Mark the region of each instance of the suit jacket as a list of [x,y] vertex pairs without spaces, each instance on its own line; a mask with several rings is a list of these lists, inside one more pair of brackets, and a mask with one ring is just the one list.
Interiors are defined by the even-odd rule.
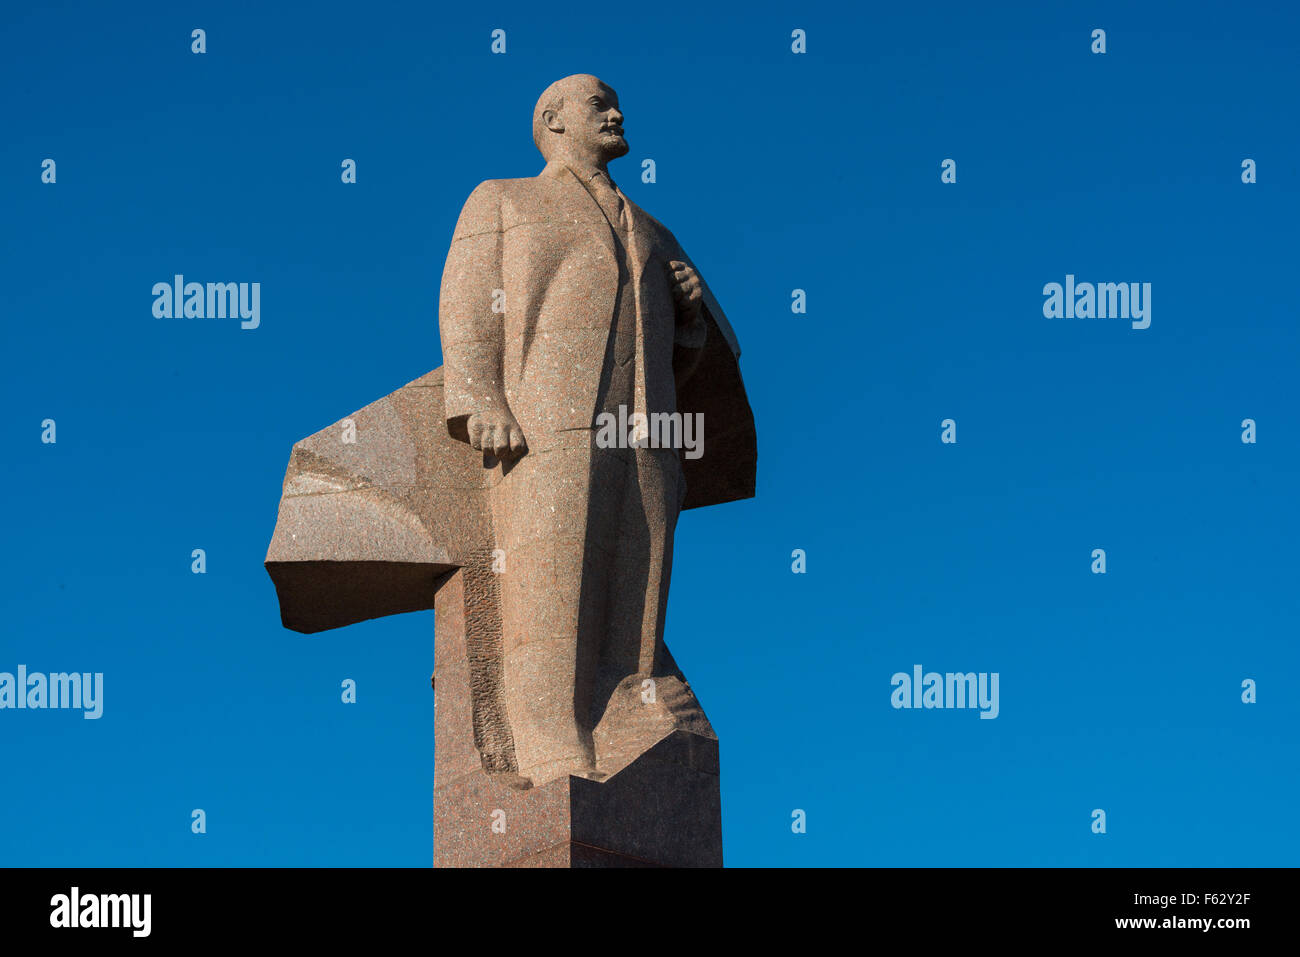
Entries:
[[[549,163],[537,177],[484,181],[470,194],[456,226],[441,282],[439,318],[444,361],[445,419],[452,438],[467,440],[466,421],[471,413],[504,407],[513,412],[531,446],[549,433],[593,427],[599,388],[619,287],[616,238],[603,212],[575,175],[562,163]],[[644,372],[647,412],[705,412],[704,458],[683,461],[688,487],[686,507],[753,496],[756,449],[752,417],[740,376],[736,338],[706,284],[701,328],[678,325],[666,262],[675,259],[691,262],[668,229],[628,200],[631,229],[627,246],[629,282],[624,295],[634,295],[640,328],[645,335]],[[675,379],[672,356],[686,347],[703,351],[688,380]],[[726,473],[704,480],[706,470]]]

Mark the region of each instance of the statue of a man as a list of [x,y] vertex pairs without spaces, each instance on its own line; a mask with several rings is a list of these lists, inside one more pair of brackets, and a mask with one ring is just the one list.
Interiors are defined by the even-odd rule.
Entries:
[[[641,423],[677,413],[681,397],[713,337],[731,337],[724,320],[710,315],[701,279],[669,231],[628,199],[610,176],[607,164],[628,152],[617,93],[593,75],[574,75],[555,82],[542,94],[533,114],[533,137],[547,164],[536,177],[485,181],[472,192],[458,219],[439,293],[446,423],[451,436],[484,453],[484,467],[500,472],[490,494],[493,542],[499,562],[501,692],[513,755],[483,763],[526,788],[572,773],[600,781],[674,728],[712,730],[663,643],[675,524],[687,493],[681,448],[655,447]],[[598,439],[603,412],[639,426],[614,443]],[[732,388],[748,416],[737,370]]]

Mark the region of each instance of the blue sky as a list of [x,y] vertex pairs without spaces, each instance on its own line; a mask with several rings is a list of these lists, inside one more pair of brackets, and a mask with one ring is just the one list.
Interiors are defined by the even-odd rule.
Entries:
[[[1279,5],[1130,3],[854,7],[825,4],[436,7],[422,4],[139,3],[121,7],[51,2],[5,10],[0,73],[7,94],[0,164],[3,204],[6,537],[0,670],[104,672],[104,717],[94,722],[68,711],[1,711],[3,865],[428,865],[431,855],[433,612],[371,622],[309,638],[283,630],[263,562],[291,444],[439,365],[437,282],[460,205],[478,181],[539,171],[528,123],[538,93],[560,75],[593,71],[618,89],[632,153],[611,168],[624,191],[673,230],[720,298],[737,333],[760,440],[757,499],[684,514],[679,527],[666,638],[722,739],[725,855],[728,865],[1295,865],[1300,842],[1296,819],[1300,426],[1296,421],[1297,15]],[[194,279],[261,282],[261,326],[153,318],[151,286],[180,272]],[[891,708],[891,675],[914,667],[1000,674],[1000,714]],[[1070,274],[1082,281],[1152,283],[1152,324],[1043,318],[1043,286]],[[507,54],[489,53],[492,29],[507,30]],[[191,809],[207,811],[207,834],[190,833]],[[807,30],[808,53],[790,53],[792,29]],[[357,184],[340,183],[342,159],[357,160]],[[357,704],[340,703],[342,679],[358,682]],[[207,53],[189,52],[193,28],[207,30]],[[940,443],[942,419],[957,421],[957,444]],[[807,290],[807,314],[791,313],[791,290]],[[1257,420],[1258,443],[1241,443],[1242,419]],[[206,549],[207,574],[190,573],[193,548]],[[638,181],[642,159],[656,160],[657,183]],[[1106,29],[1107,53],[1090,53],[1092,29]],[[1257,161],[1258,183],[1241,183],[1242,159]],[[1091,833],[1092,809],[1107,811],[1107,834]],[[1093,548],[1106,549],[1107,574],[1091,573]],[[807,550],[807,574],[791,573],[793,549]],[[945,158],[957,161],[957,183],[939,182]],[[807,812],[807,834],[791,833],[792,810]],[[57,421],[57,444],[40,442],[45,418]],[[1240,701],[1246,678],[1258,682],[1258,703]],[[57,182],[41,183],[43,159],[57,161]]]

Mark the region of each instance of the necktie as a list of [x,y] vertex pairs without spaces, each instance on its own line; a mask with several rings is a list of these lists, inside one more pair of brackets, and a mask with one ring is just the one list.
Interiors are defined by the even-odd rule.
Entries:
[[593,193],[612,225],[627,228],[624,202],[607,174],[597,172],[589,181]]
[[[635,423],[630,431],[629,440],[632,446],[644,446],[648,444],[646,384],[645,379],[644,332],[641,325],[639,281],[633,279],[631,293],[636,299],[637,328],[635,332],[635,351],[632,407],[629,411],[629,419]],[[631,229],[626,205],[621,194],[606,173],[596,172],[588,181],[590,191],[615,229],[623,231],[628,245],[629,266],[637,261],[636,238]],[[639,419],[631,420],[632,414],[639,414]]]

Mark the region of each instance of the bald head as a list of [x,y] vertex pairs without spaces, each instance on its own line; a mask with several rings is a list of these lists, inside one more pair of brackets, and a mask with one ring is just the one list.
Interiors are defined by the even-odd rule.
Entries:
[[533,114],[533,140],[546,160],[568,161],[603,169],[608,161],[626,154],[628,150],[622,127],[623,118],[615,91],[596,77],[588,74],[575,74],[552,83],[539,98]]

